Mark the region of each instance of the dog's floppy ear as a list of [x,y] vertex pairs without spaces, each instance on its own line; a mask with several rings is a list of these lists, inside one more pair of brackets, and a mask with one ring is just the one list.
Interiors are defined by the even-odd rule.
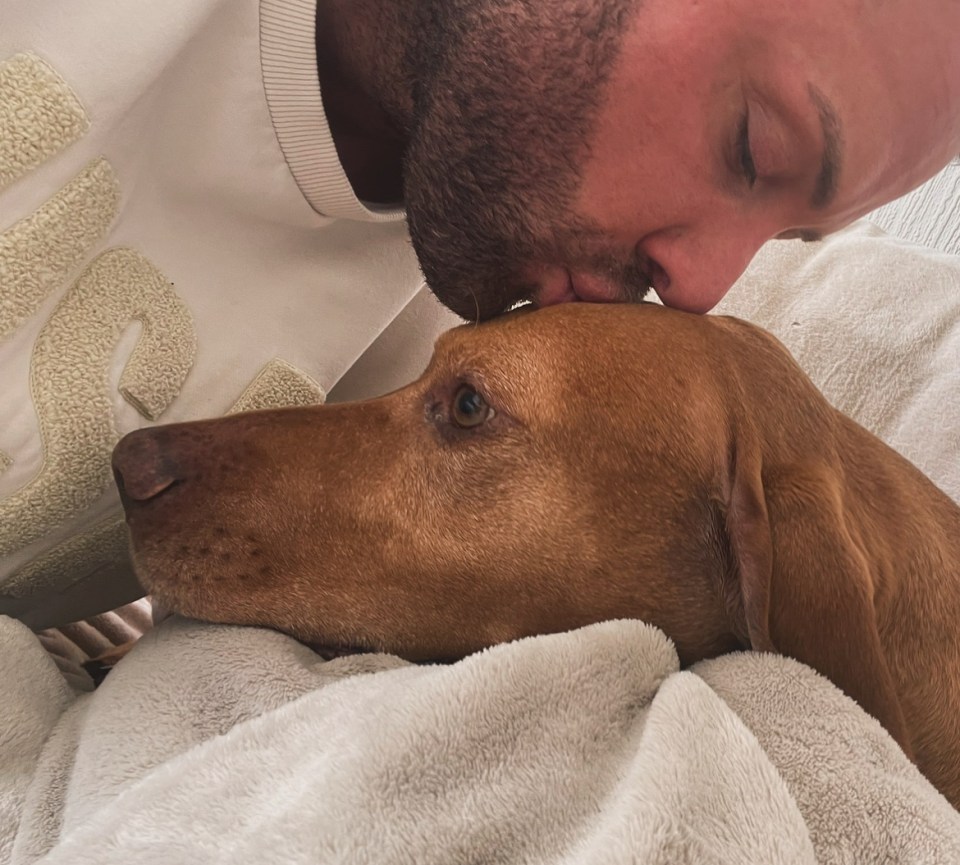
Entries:
[[905,720],[879,638],[873,601],[874,585],[869,564],[844,505],[842,484],[838,474],[822,460],[762,469],[758,454],[736,458],[727,514],[727,531],[738,574],[745,626],[752,648],[786,654],[818,670],[881,722],[908,755],[912,755]]

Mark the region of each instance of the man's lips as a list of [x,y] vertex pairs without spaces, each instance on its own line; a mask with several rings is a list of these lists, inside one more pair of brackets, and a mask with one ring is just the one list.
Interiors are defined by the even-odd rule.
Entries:
[[532,298],[538,307],[543,307],[580,300],[574,289],[570,272],[563,268],[552,268],[544,273]]
[[[532,299],[538,307],[542,307],[577,301],[597,303],[623,302],[630,300],[640,301],[643,295],[639,292],[629,291],[614,281],[594,273],[573,271],[559,267],[546,269],[542,272],[537,290],[533,294]],[[653,288],[659,295],[668,289],[670,284],[669,276],[659,264],[651,259],[645,259],[642,271],[647,283],[643,290]],[[634,292],[639,296],[633,297]]]
[[543,274],[538,288],[534,294],[533,299],[537,306],[544,307],[563,303],[580,301],[602,303],[616,302],[621,299],[621,287],[613,282],[593,274],[575,273],[563,268],[552,268]]

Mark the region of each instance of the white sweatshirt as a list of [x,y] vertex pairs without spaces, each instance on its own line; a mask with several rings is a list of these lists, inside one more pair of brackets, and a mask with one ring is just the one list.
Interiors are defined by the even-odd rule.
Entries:
[[436,333],[454,321],[427,293],[410,245],[402,209],[373,209],[357,200],[340,166],[324,117],[316,71],[313,0],[73,0],[4,0],[0,21],[0,613],[19,615],[34,627],[62,623],[119,605],[139,595],[130,571],[122,518],[109,467],[111,449],[121,435],[140,426],[215,415],[237,409],[319,401],[406,307],[398,323],[361,366],[364,391],[379,390],[370,369],[383,368],[382,390],[418,373]]

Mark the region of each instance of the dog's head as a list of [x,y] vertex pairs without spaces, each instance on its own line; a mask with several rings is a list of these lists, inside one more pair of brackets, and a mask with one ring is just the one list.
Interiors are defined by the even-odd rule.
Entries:
[[[727,455],[715,436],[725,434],[725,402],[707,364],[686,362],[685,352],[703,350],[695,318],[652,307],[617,310],[581,305],[576,308],[517,313],[477,327],[465,325],[442,336],[424,376],[400,391],[363,403],[267,411],[138,431],[122,439],[113,462],[125,506],[137,569],[144,586],[176,611],[206,620],[269,625],[313,642],[388,649],[413,658],[454,657],[503,640],[629,615],[657,622],[694,655],[736,644],[724,604],[733,576],[718,498]],[[689,582],[677,604],[677,581]]]
[[[833,412],[781,347],[768,335],[740,322],[689,315],[649,305],[631,307],[578,304],[514,314],[477,326],[462,326],[440,337],[430,366],[417,382],[381,398],[361,403],[260,412],[134,432],[121,441],[113,457],[140,577],[145,587],[173,610],[204,620],[275,627],[311,643],[387,650],[415,660],[453,658],[513,637],[564,630],[607,619],[633,616],[660,626],[673,640],[684,663],[743,646],[820,657],[824,636],[806,617],[871,619],[869,579],[841,527],[845,508],[828,463]],[[867,623],[846,652],[849,676],[862,677],[878,651],[875,625]]]

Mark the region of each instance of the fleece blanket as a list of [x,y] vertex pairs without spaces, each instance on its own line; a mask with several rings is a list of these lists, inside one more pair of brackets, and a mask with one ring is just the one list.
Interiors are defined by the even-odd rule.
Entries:
[[29,630],[7,618],[0,630],[2,675],[22,685],[0,712],[4,729],[19,731],[1,740],[4,816],[0,854],[11,863],[265,863],[699,863],[960,862],[960,816],[926,782],[879,725],[818,674],[783,657],[734,654],[681,672],[672,646],[660,631],[636,621],[607,622],[578,631],[499,646],[450,666],[412,666],[382,655],[323,662],[308,649],[276,633],[171,620],[149,634],[94,694],[73,698]]
[[[264,630],[213,626],[173,618],[147,635],[95,692],[69,685],[35,635],[18,622],[0,617],[0,863],[363,862],[404,863],[747,863],[960,862],[960,817],[917,771],[881,727],[827,681],[801,664],[772,655],[740,653],[680,670],[673,647],[662,633],[640,622],[620,621],[499,646],[448,666],[413,666],[383,654],[326,661],[287,637]],[[778,243],[763,252],[724,309],[767,325],[787,343],[831,400],[905,452],[957,499],[959,492],[960,263],[956,259],[906,245],[862,225],[820,244]]]

